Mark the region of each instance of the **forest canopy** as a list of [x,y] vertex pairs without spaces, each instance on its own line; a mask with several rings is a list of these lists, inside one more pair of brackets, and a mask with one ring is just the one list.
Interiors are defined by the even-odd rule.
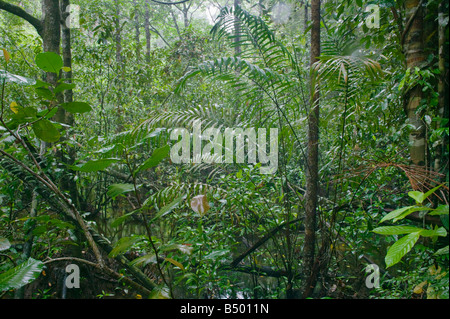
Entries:
[[449,114],[448,81],[449,57],[449,1],[427,0],[179,0],[0,0],[0,299],[429,299],[449,299]]

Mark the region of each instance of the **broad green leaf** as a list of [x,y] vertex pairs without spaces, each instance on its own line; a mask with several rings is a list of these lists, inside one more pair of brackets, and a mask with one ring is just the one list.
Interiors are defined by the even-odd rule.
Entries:
[[423,206],[408,206],[393,211],[388,214],[382,218],[383,219],[379,222],[381,223],[388,220],[392,219],[394,223],[395,222],[404,218],[410,214],[416,211],[421,211],[432,210],[431,208]]
[[440,249],[435,252],[434,255],[450,254],[449,253],[449,245],[447,245],[447,246]]
[[88,103],[82,102],[69,102],[67,103],[62,103],[61,106],[67,111],[71,113],[84,113],[89,112],[93,109],[91,107]]
[[412,191],[408,192],[408,195],[415,200],[418,204],[422,204],[422,202],[426,199],[425,194],[419,191]]
[[5,70],[0,70],[0,84],[2,84],[4,80],[6,83],[10,82],[25,86],[29,85],[33,85],[37,82],[33,79],[22,76],[13,74]]
[[[170,213],[173,209],[177,207],[182,200],[186,197],[186,195],[182,195],[173,200],[172,202],[160,209],[158,213],[151,219],[149,223],[151,224],[152,223],[159,218],[164,216]],[[145,202],[144,205],[142,206],[145,206]]]
[[48,100],[53,100],[54,98],[54,93],[47,88],[41,87],[35,89],[36,94],[43,99]]
[[184,270],[184,266],[182,264],[175,260],[169,257],[166,257],[165,260],[169,262],[183,270]]
[[1,237],[0,240],[0,251],[6,250],[10,248],[11,245],[8,239],[6,238]]
[[427,214],[430,215],[448,215],[449,213],[449,205],[441,205],[436,208],[436,209],[429,213]]
[[48,120],[46,119],[42,119],[32,124],[32,127],[34,132],[38,138],[46,142],[52,143],[53,142],[57,142],[60,138],[60,134],[56,127]]
[[1,274],[0,275],[0,291],[3,291],[11,289],[16,289],[21,287],[33,281],[38,277],[42,270],[44,265],[41,261],[30,258],[28,260],[17,266]]
[[72,166],[71,168],[74,170],[84,172],[94,172],[103,170],[110,166],[111,164],[115,163],[120,160],[119,159],[113,158],[107,158],[105,159],[91,160],[80,166]]
[[406,207],[402,207],[404,208],[397,209],[389,213],[383,217],[379,223],[381,223],[385,221],[390,220],[394,218],[395,218],[403,213],[408,210],[416,206],[408,206]]
[[53,52],[43,52],[45,53],[40,53],[36,56],[35,61],[37,66],[44,71],[48,72],[57,73],[60,71],[63,66],[63,61],[60,55],[57,54]]
[[63,91],[68,90],[75,88],[75,84],[71,83],[60,83],[54,90],[54,94],[59,93]]
[[45,119],[49,119],[51,118],[55,115],[58,110],[58,108],[56,107],[54,107],[50,110],[46,109],[42,110],[37,113],[37,116],[47,118]]
[[107,193],[107,195],[113,198],[113,199],[119,195],[125,193],[132,191],[134,191],[134,185],[132,184],[113,184],[109,186]]
[[447,232],[444,227],[440,227],[440,228],[428,230],[429,229],[425,229],[420,232],[420,235],[424,237],[436,237],[438,236],[445,237],[447,236]]
[[140,171],[157,166],[169,153],[170,151],[170,147],[171,146],[167,145],[162,147],[155,150],[150,158],[145,161],[138,169],[137,171]]
[[24,121],[24,122],[28,121],[29,122],[37,119],[37,110],[31,107],[17,107],[15,114],[11,117],[19,121]]
[[407,235],[403,237],[393,244],[389,249],[386,254],[385,259],[386,267],[388,268],[398,263],[404,255],[406,255],[413,247],[419,238],[420,236],[420,232],[415,232]]
[[408,194],[409,196],[415,200],[418,204],[422,204],[425,199],[427,198],[442,186],[443,185],[439,185],[437,186],[425,193],[423,193],[419,191],[410,191]]
[[143,237],[133,236],[135,237],[124,237],[118,240],[118,241],[114,247],[111,251],[108,256],[112,258],[113,258],[125,252],[130,249],[133,245],[143,240]]
[[373,232],[378,234],[385,235],[394,235],[407,234],[415,232],[419,232],[423,229],[411,226],[383,226],[374,229]]

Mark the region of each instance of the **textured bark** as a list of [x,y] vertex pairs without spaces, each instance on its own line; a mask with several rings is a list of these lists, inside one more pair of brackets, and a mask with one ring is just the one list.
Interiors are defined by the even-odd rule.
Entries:
[[[308,279],[305,285],[303,293],[303,297],[309,296],[313,290],[315,281],[313,269],[315,251],[316,233],[316,212],[318,196],[318,153],[319,131],[319,96],[318,85],[314,79],[315,75],[312,75],[311,101],[311,105],[308,122],[307,167],[305,201],[305,240],[303,250],[303,273]],[[320,54],[320,0],[312,0],[311,5],[311,17],[312,23],[310,60],[311,66],[317,61]]]
[[[420,67],[425,60],[423,40],[423,10],[421,7],[421,1],[417,0],[405,0],[406,19],[407,23],[404,32],[404,49],[406,60],[406,67],[414,71],[415,67]],[[420,105],[423,94],[421,85],[417,85],[407,92],[405,97],[406,103],[406,111],[409,122],[414,128],[411,132],[409,137],[410,143],[410,164],[422,166],[426,165],[426,149],[425,126],[421,118],[421,114],[417,114],[417,110]]]

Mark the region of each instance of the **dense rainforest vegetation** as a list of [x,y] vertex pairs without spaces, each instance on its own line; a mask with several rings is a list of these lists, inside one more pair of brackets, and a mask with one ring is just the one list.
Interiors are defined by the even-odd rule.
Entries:
[[323,298],[344,299],[449,299],[449,196],[448,1],[430,0],[83,0],[0,0],[0,299],[46,299],[75,298],[160,299],[285,299]]

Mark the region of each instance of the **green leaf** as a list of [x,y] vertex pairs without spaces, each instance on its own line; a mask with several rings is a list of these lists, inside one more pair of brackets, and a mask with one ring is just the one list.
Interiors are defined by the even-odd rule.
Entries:
[[48,72],[57,73],[60,71],[63,66],[63,61],[60,55],[57,54],[53,52],[43,52],[45,53],[40,53],[36,56],[35,61],[37,66],[44,71]]
[[407,235],[403,237],[393,244],[389,249],[386,254],[385,259],[386,267],[388,268],[398,263],[404,255],[406,255],[413,247],[419,238],[420,236],[420,232],[415,232]]
[[140,171],[145,170],[149,168],[157,166],[169,153],[170,151],[170,147],[171,146],[167,145],[162,147],[155,150],[150,158],[145,161],[138,169],[137,171]]
[[33,281],[38,277],[42,270],[44,265],[41,261],[30,258],[28,260],[17,266],[1,274],[0,275],[0,291],[5,291],[11,289],[16,289],[21,287]]
[[60,83],[54,90],[54,92],[55,94],[63,91],[68,90],[75,88],[76,85],[72,83]]
[[54,93],[47,88],[41,87],[35,89],[36,94],[43,99],[48,100],[53,100],[54,98]]
[[399,220],[404,218],[410,214],[416,211],[421,211],[432,210],[431,208],[422,206],[408,206],[393,211],[388,214],[382,218],[383,219],[379,222],[381,223],[388,220],[393,220],[393,222],[395,222]]
[[8,239],[6,238],[0,237],[0,251],[6,250],[10,248],[11,245]]
[[411,191],[407,193],[409,194],[408,195],[415,200],[418,204],[422,204],[422,203],[425,199],[426,198],[424,193],[417,191]]
[[111,158],[107,158],[105,159],[91,160],[80,166],[72,166],[71,168],[74,170],[84,172],[94,172],[103,170],[110,166],[112,164],[120,160],[121,159]]
[[62,103],[61,106],[67,111],[71,113],[84,113],[89,112],[93,109],[91,107],[88,103],[82,102],[69,102],[67,103]]
[[373,232],[378,234],[385,235],[396,235],[407,234],[415,232],[419,232],[423,229],[411,226],[383,226],[374,229]]
[[447,245],[447,246],[440,249],[435,252],[434,255],[450,254],[449,253],[449,245]]
[[441,205],[436,208],[436,209],[429,213],[427,214],[430,215],[448,215],[449,213],[449,205]]
[[143,240],[143,237],[133,236],[135,237],[124,237],[118,240],[118,241],[114,247],[111,251],[108,256],[112,258],[113,258],[127,251],[135,244]]
[[132,184],[113,184],[109,186],[107,193],[107,195],[113,198],[113,199],[119,195],[125,193],[132,191],[134,191],[134,185]]
[[403,213],[408,210],[416,206],[408,206],[406,207],[402,207],[404,208],[397,209],[384,216],[379,223],[383,223],[385,221],[390,220],[394,218],[395,218]]
[[424,194],[424,198],[425,196],[424,200],[425,199],[427,198],[437,190],[444,185],[441,185],[443,184],[439,185],[430,190]]
[[424,237],[436,237],[438,236],[445,237],[447,236],[447,232],[445,228],[444,227],[440,227],[440,228],[428,230],[429,229],[425,229],[420,232],[420,235]]
[[49,143],[56,142],[60,139],[60,134],[58,130],[56,128],[49,120],[45,119],[42,119],[38,121],[34,123],[33,122],[32,128],[37,137],[42,140]]
[[[186,195],[182,195],[173,200],[172,202],[160,209],[158,213],[151,219],[149,223],[151,224],[152,223],[159,218],[164,216],[170,213],[173,209],[177,207],[180,202],[186,197]],[[144,205],[142,206],[145,206],[145,202]]]
[[22,121],[32,121],[36,119],[37,117],[37,113],[35,109],[31,107],[26,107],[22,108],[18,108],[16,113],[12,116],[14,119]]

